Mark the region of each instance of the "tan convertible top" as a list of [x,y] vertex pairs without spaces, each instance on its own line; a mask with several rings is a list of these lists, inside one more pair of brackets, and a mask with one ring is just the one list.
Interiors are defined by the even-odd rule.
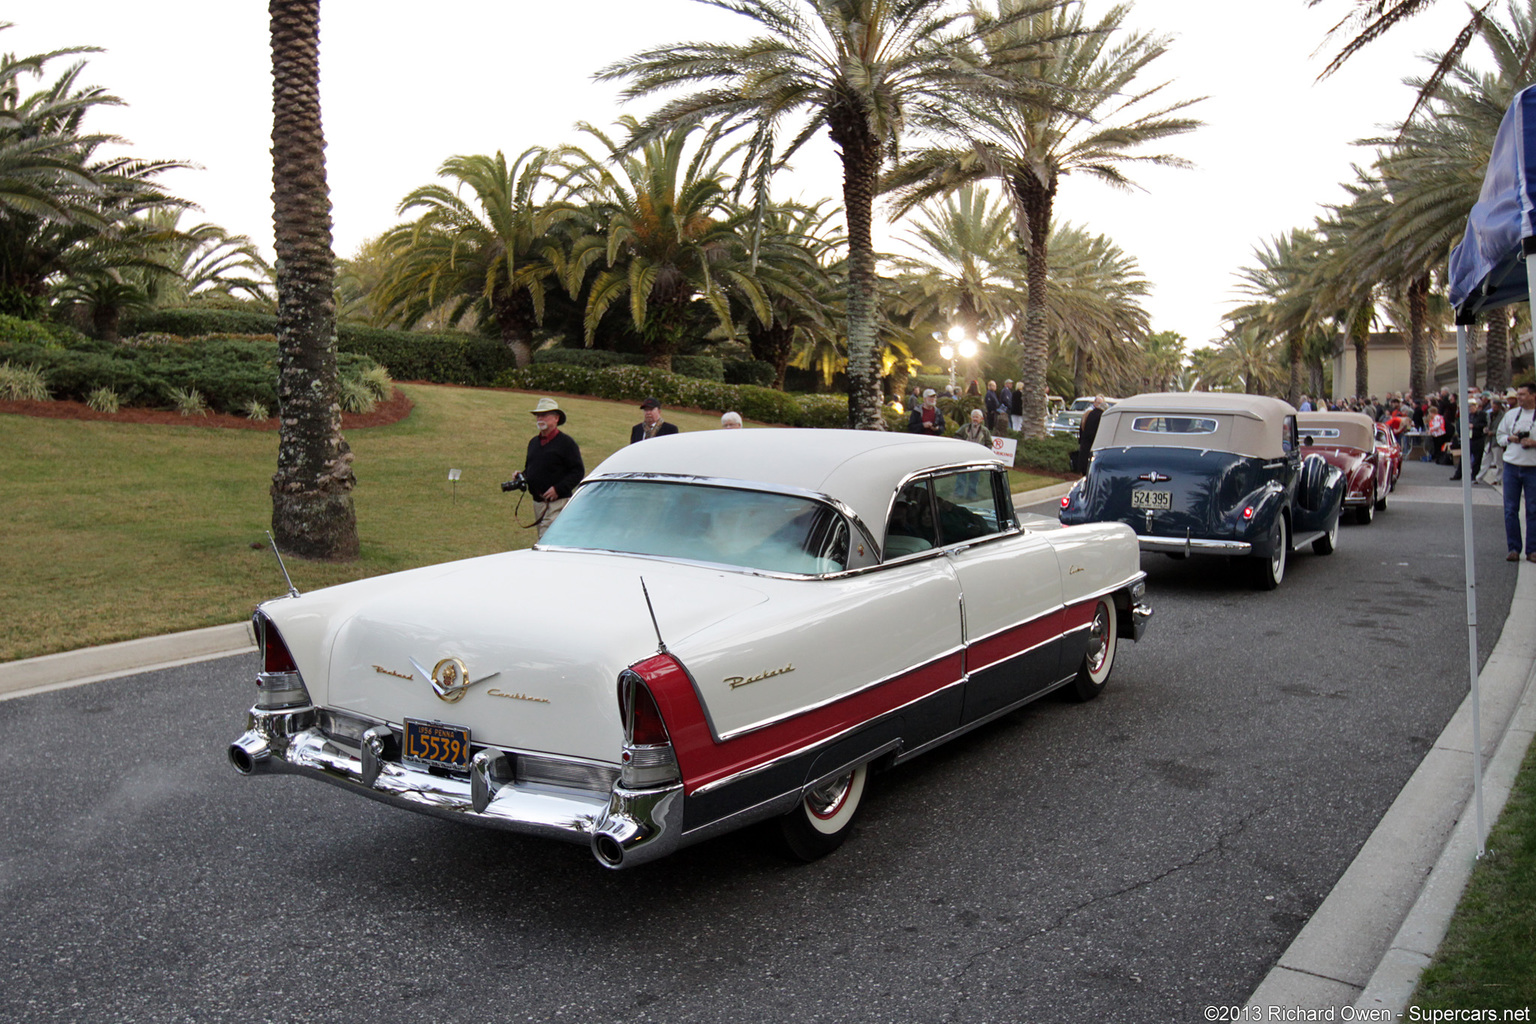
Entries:
[[1319,428],[1336,430],[1338,435],[1326,437],[1315,436],[1316,443],[1346,446],[1369,452],[1374,448],[1374,421],[1364,414],[1344,412],[1306,412],[1298,414],[1298,424],[1301,435],[1317,434]]
[[1286,417],[1297,415],[1290,403],[1269,397],[1221,393],[1193,392],[1144,394],[1128,398],[1103,413],[1093,449],[1146,446],[1180,447],[1231,452],[1263,458],[1278,458],[1284,455],[1283,441]]

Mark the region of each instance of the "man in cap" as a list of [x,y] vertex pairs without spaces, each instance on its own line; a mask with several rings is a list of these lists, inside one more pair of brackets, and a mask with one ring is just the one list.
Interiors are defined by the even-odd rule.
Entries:
[[640,405],[642,412],[642,422],[632,427],[630,444],[646,439],[678,433],[678,427],[674,424],[663,422],[659,401],[654,397],[647,397]]
[[923,392],[922,405],[912,410],[909,417],[908,432],[944,437],[945,427],[942,411],[936,406],[937,394],[930,387]]
[[540,539],[566,504],[574,488],[586,474],[578,443],[559,429],[568,419],[554,398],[543,397],[532,411],[539,433],[529,441],[523,475],[530,495],[536,500],[538,516],[534,523]]

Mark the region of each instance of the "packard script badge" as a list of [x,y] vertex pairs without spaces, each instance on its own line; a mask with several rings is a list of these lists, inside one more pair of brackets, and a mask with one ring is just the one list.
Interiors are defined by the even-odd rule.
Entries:
[[723,680],[732,690],[745,685],[794,671],[794,667],[791,663],[781,668],[765,671],[756,675],[748,677],[735,676],[727,677]]

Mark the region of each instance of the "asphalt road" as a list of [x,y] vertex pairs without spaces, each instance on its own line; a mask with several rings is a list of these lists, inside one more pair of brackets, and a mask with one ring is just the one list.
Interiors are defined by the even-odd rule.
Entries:
[[[224,758],[252,695],[253,656],[210,662],[0,702],[0,1021],[370,1021],[1195,1022],[1206,1005],[1241,1005],[1338,878],[1464,696],[1466,666],[1460,511],[1444,468],[1411,464],[1404,480],[1445,501],[1397,502],[1371,526],[1345,526],[1335,556],[1297,555],[1280,590],[1260,595],[1226,562],[1144,557],[1155,616],[1141,645],[1124,645],[1105,695],[1085,706],[1049,698],[872,781],[855,835],[837,854],[807,867],[781,862],[757,832],[737,833],[631,872],[603,871],[584,848],[502,835],[395,810],[302,778],[238,778]],[[1498,508],[1477,508],[1481,655],[1495,642],[1514,588]]]

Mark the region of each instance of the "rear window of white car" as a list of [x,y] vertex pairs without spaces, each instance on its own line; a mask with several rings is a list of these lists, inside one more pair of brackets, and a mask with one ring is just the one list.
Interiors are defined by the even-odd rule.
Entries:
[[677,482],[630,480],[597,481],[582,486],[539,542],[543,545],[680,558],[768,571],[813,575],[842,571],[848,566],[850,531],[847,519],[825,504],[798,496]]
[[1140,417],[1133,419],[1132,430],[1137,432],[1167,434],[1212,434],[1216,432],[1218,425],[1217,419],[1201,417],[1164,415]]

